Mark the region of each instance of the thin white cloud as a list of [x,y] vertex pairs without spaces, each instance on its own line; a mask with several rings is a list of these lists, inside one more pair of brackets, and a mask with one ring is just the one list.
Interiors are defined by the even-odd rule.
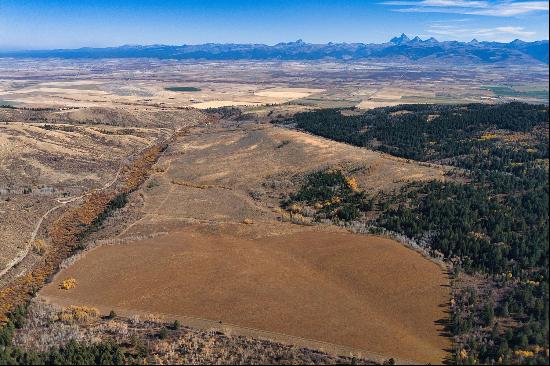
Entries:
[[432,36],[467,41],[475,38],[481,41],[485,40],[490,41],[508,42],[518,38],[525,40],[531,40],[535,38],[537,34],[522,27],[516,26],[503,26],[491,28],[468,28],[449,25],[433,24],[426,33]]
[[478,15],[502,17],[508,17],[527,14],[535,12],[548,11],[550,4],[546,1],[515,1],[511,0],[491,1],[447,0],[421,0],[419,1],[386,1],[381,4],[396,7],[392,10],[399,12],[418,12],[447,13],[471,15]]
[[489,3],[486,1],[479,1],[457,0],[423,0],[421,1],[387,1],[383,3],[384,5],[403,6],[408,6],[431,7],[458,7],[481,8],[485,8],[489,6]]
[[430,22],[434,24],[439,23],[446,23],[444,24],[453,23],[460,23],[469,22],[473,20],[473,18],[462,18],[458,19],[454,19],[438,20],[433,20]]
[[525,14],[538,11],[549,11],[549,3],[546,1],[533,1],[531,2],[515,2],[506,4],[506,3],[495,7],[476,11],[472,12],[472,14],[480,15],[499,16],[512,16]]

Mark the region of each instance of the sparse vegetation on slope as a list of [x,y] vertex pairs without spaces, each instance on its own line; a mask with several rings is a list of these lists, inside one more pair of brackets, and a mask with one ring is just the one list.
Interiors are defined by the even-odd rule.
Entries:
[[149,168],[154,164],[160,153],[167,147],[166,142],[160,142],[145,150],[131,163],[122,170],[117,185],[114,189],[92,191],[89,195],[85,196],[84,201],[80,204],[69,209],[53,223],[49,230],[49,237],[52,244],[51,249],[44,254],[44,262],[36,266],[32,271],[21,277],[15,279],[5,288],[0,291],[0,322],[6,322],[8,314],[18,306],[25,305],[34,294],[57,270],[61,262],[81,247],[82,240],[90,233],[98,228],[105,219],[115,210],[123,206],[126,202],[126,195],[133,191],[146,179]]
[[[306,182],[299,191],[292,195],[282,202],[282,206],[293,213],[305,213],[309,210],[317,220],[324,219],[331,219],[335,218],[347,221],[358,219],[362,212],[366,212],[372,210],[372,199],[368,199],[365,192],[358,190],[354,179],[347,178],[340,170],[334,170],[332,171],[322,171],[313,173],[306,178]],[[298,203],[303,203],[309,206],[307,208],[299,206]]]
[[[10,321],[0,332],[0,364],[21,365],[37,364],[54,365],[111,365],[134,364],[269,364],[278,363],[301,364],[375,364],[365,359],[335,356],[316,351],[253,338],[228,335],[218,332],[196,330],[182,326],[176,321],[169,326],[156,320],[127,319],[112,317],[100,317],[96,315],[93,323],[68,321],[58,315],[58,310],[45,304],[33,303],[28,310],[22,308],[10,316]],[[42,339],[34,334],[54,331],[58,335],[57,346],[40,345]],[[88,314],[92,310],[74,307],[70,311]],[[34,348],[43,351],[33,352],[26,348]],[[97,334],[103,337],[98,343]]]

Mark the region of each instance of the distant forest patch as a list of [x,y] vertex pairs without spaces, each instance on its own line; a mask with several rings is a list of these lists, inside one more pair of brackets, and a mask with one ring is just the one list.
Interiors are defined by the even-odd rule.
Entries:
[[166,87],[165,90],[177,92],[194,92],[201,91],[201,89],[196,87],[186,86],[172,86],[170,87]]

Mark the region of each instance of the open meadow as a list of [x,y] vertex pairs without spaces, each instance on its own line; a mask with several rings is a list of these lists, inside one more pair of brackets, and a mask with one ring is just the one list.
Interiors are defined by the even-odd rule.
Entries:
[[[100,247],[91,251],[68,268],[60,272],[40,295],[49,301],[66,306],[73,305],[98,307],[107,313],[114,308],[118,313],[135,314],[135,310],[169,315],[175,319],[198,318],[221,322],[243,327],[283,334],[290,336],[327,342],[359,350],[368,358],[369,352],[417,362],[439,363],[445,358],[450,342],[438,334],[444,331],[442,322],[449,297],[448,281],[441,267],[402,245],[389,239],[345,233],[308,231],[249,240],[223,235],[204,235],[189,230],[141,241],[130,241],[125,244]],[[58,287],[65,278],[75,278],[77,287],[67,291]],[[400,268],[398,277],[387,268]]]

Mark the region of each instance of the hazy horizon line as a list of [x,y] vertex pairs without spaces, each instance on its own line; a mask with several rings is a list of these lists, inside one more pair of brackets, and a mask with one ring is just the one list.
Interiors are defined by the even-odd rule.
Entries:
[[[372,44],[382,44],[391,43],[391,39],[384,42],[373,42],[357,41],[353,42],[339,41],[327,41],[323,43],[317,43],[305,41],[301,38],[295,39],[297,40],[282,41],[275,43],[239,42],[213,42],[191,43],[174,44],[168,43],[128,43],[112,45],[94,46],[66,47],[42,48],[32,48],[18,47],[10,48],[0,47],[0,51],[5,52],[39,51],[69,50],[88,49],[117,48],[123,47],[150,46],[196,46],[212,44],[227,45],[235,44],[236,45],[262,45],[272,47],[281,44],[301,42],[305,44],[316,45],[339,44],[363,44],[367,45]],[[518,40],[527,43],[549,41],[549,39],[527,40],[517,38],[508,42],[493,40],[489,40],[477,41],[480,43],[500,43],[504,44],[511,43]],[[476,39],[474,36],[471,41],[449,40],[440,40],[432,36],[423,38],[418,36],[423,42],[431,38],[435,38],[440,43],[449,42],[468,43]],[[408,36],[411,40],[417,36]]]

